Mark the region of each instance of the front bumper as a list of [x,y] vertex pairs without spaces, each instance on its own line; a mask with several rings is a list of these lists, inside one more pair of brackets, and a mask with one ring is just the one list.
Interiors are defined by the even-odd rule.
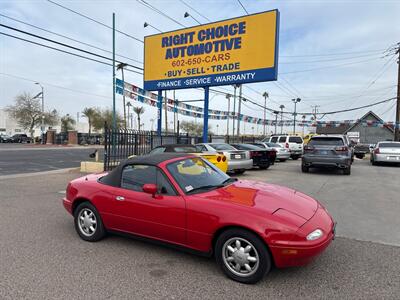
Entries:
[[351,157],[344,156],[330,157],[325,156],[309,155],[303,155],[302,162],[302,164],[308,167],[328,167],[347,168],[351,163]]
[[253,165],[253,160],[251,159],[245,159],[243,160],[228,160],[228,169],[227,171],[241,170],[246,169],[244,170],[252,169]]
[[63,198],[63,205],[66,210],[71,214],[72,214],[72,202],[69,200],[65,198]]
[[[275,265],[280,268],[284,267],[299,266],[307,264],[324,251],[335,237],[335,230],[336,224],[323,207],[320,205],[315,214],[312,218],[299,228],[295,238],[291,241],[281,241],[269,246],[274,259]],[[316,240],[312,241],[307,241],[306,236],[316,229],[321,229],[323,232],[323,236]]]

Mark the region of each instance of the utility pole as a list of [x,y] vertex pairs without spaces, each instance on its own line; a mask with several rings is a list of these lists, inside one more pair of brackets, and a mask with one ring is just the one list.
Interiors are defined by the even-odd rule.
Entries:
[[398,54],[399,55],[398,64],[398,76],[397,93],[397,97],[396,114],[395,127],[395,131],[394,140],[396,141],[400,141],[400,47],[400,43],[398,43],[398,48],[396,54]]
[[[122,93],[123,101],[123,108],[124,120],[124,124],[125,128],[127,128],[127,124],[126,107],[125,89],[124,70],[124,68],[128,66],[128,64],[120,62],[117,66],[117,70],[121,70],[123,85],[123,95]],[[129,119],[129,116],[128,117]]]
[[314,118],[315,121],[317,119],[316,115],[318,110],[318,107],[320,107],[320,105],[314,105],[310,106],[312,107],[312,111]]
[[266,134],[266,109],[267,99],[269,96],[270,95],[266,92],[264,92],[262,96],[264,97],[264,115],[263,120],[264,118],[263,124],[264,122],[263,129],[263,136],[267,135]]
[[242,94],[242,85],[240,85],[239,91],[239,95],[238,112],[237,129],[237,137],[241,136],[240,135],[240,118],[241,110]]
[[229,127],[230,119],[229,121],[230,111],[230,99],[231,95],[230,94],[226,94],[226,98],[228,101],[228,109],[227,124],[227,128],[226,135],[229,136]]
[[278,111],[274,111],[275,117],[275,127],[274,134],[278,133],[277,132],[277,120],[279,112]]

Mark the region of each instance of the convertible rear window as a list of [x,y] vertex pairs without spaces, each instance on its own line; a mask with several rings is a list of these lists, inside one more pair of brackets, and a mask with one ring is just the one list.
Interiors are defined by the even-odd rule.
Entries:
[[343,140],[344,139],[331,137],[326,137],[322,138],[321,137],[317,138],[312,138],[308,144],[311,145],[315,146],[316,145],[327,145],[336,146],[340,146],[344,145]]
[[389,142],[385,142],[383,143],[379,143],[379,147],[382,148],[400,148],[400,143],[393,143]]

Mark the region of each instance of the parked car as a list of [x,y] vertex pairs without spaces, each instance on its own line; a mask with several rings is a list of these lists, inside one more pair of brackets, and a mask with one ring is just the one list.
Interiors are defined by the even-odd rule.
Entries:
[[251,143],[251,144],[267,149],[272,149],[276,151],[276,159],[282,162],[283,162],[290,158],[290,151],[286,148],[285,148],[280,145],[275,143],[265,142],[254,142],[256,143]]
[[247,169],[252,169],[253,165],[253,161],[250,157],[250,153],[248,151],[238,150],[228,144],[224,143],[200,143],[196,145],[200,151],[209,152],[217,152],[226,156],[228,163],[228,168],[227,172],[232,173],[239,174],[243,174]]
[[94,174],[75,179],[68,184],[63,202],[64,207],[74,218],[75,229],[81,239],[91,242],[97,242],[110,232],[121,232],[157,241],[164,244],[171,244],[189,251],[215,257],[217,264],[228,277],[242,283],[254,283],[262,279],[271,269],[273,265],[278,268],[305,265],[326,249],[335,236],[335,222],[324,207],[316,200],[298,191],[272,184],[242,180],[231,178],[210,163],[200,157],[189,155],[184,156],[174,153],[164,153],[156,155],[139,156],[124,161],[110,173]]
[[400,163],[400,142],[388,141],[383,141],[378,143],[377,143],[371,154],[371,156],[370,160],[372,165],[375,165],[379,163]]
[[355,144],[353,148],[354,150],[354,156],[360,159],[363,159],[367,153],[368,154],[370,152],[369,148],[369,144],[364,144],[358,143],[356,144]]
[[249,151],[250,155],[250,157],[253,161],[253,166],[257,166],[261,169],[266,169],[270,167],[270,165],[273,165],[275,161],[276,157],[276,151],[272,149],[268,149],[262,148],[261,147],[249,144],[231,144],[232,146],[238,150],[245,150]]
[[347,145],[345,139],[342,134],[337,136],[331,135],[318,135],[312,137],[307,145],[304,146],[304,153],[302,159],[302,172],[308,172],[310,168],[333,167],[343,169],[343,173],[350,176],[351,170],[351,151]]
[[11,138],[12,142],[15,143],[29,143],[31,142],[31,138],[29,137],[25,134],[14,134]]
[[200,151],[200,147],[196,147],[195,145],[187,144],[166,144],[168,145],[163,145],[153,148],[149,153],[150,155],[154,155],[162,153],[189,153],[197,155],[202,157],[206,159],[215,165],[224,172],[227,173],[228,165],[227,160],[225,155],[213,152],[204,152]]
[[8,135],[4,134],[1,134],[0,137],[0,143],[10,143],[12,142],[12,138]]
[[300,158],[303,153],[303,141],[302,137],[295,135],[274,135],[270,137],[263,140],[263,142],[269,142],[276,143],[289,150],[290,152],[290,157],[294,160],[296,160]]

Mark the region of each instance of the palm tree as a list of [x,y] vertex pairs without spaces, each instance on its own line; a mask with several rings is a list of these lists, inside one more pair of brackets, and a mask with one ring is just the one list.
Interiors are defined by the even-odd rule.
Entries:
[[86,107],[82,112],[82,113],[88,120],[89,127],[89,131],[88,133],[90,139],[91,133],[92,123],[98,112],[97,111],[95,108]]
[[[125,92],[123,89],[123,95],[122,93],[123,99],[123,107],[124,119],[124,123],[125,129],[127,126],[126,112],[125,97]],[[117,70],[121,70],[122,76],[122,80],[125,84],[124,77],[124,68],[128,66],[128,64],[120,62],[117,66]]]
[[133,110],[137,115],[138,121],[138,130],[140,131],[141,124],[140,121],[140,117],[144,112],[145,111],[144,107],[134,107]]
[[74,129],[74,126],[76,122],[69,114],[67,114],[61,118],[61,131],[63,132],[67,132]]

